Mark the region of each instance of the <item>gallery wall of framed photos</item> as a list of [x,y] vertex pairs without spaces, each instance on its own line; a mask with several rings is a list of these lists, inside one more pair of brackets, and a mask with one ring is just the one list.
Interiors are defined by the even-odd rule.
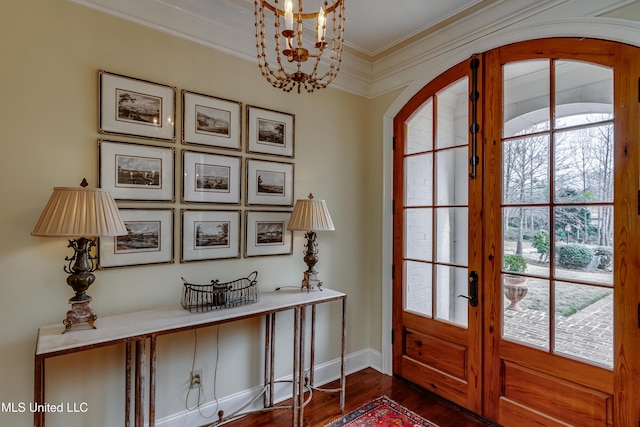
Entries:
[[[99,186],[111,192],[117,202],[129,235],[101,239],[99,246],[99,266],[105,268],[174,263],[177,256],[180,263],[266,256],[289,255],[293,254],[293,234],[287,228],[294,201],[295,161],[295,115],[188,90],[169,85],[99,70],[98,172]],[[180,242],[174,242],[174,236],[179,236]]]

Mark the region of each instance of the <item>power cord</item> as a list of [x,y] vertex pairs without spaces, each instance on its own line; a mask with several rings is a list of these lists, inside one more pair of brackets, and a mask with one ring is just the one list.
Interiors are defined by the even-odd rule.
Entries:
[[[193,389],[190,387],[186,394],[185,403],[185,407],[189,412],[197,408],[201,417],[205,419],[209,419],[215,416],[221,417],[223,412],[219,410],[219,402],[216,393],[216,385],[219,356],[219,338],[220,326],[216,324],[216,354],[214,366],[213,387],[213,396],[215,403],[215,407],[214,412],[210,415],[206,415],[202,413],[201,407],[206,401],[206,396],[203,389],[202,382],[201,380],[197,387],[197,404],[193,407],[189,407],[189,400],[190,394]],[[196,357],[197,353],[197,346],[198,340],[197,329],[194,329],[194,346],[191,372],[193,372],[195,368]]]

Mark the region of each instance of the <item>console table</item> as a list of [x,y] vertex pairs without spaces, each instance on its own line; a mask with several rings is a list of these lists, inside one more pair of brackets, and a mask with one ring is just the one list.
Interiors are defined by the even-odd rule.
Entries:
[[[144,427],[146,411],[148,414],[149,427],[155,426],[156,352],[157,336],[222,324],[258,316],[265,316],[265,334],[264,381],[265,385],[264,408],[273,408],[275,350],[274,346],[276,313],[289,310],[294,310],[292,405],[284,408],[293,410],[292,425],[298,427],[303,425],[303,414],[305,403],[305,387],[323,391],[335,391],[340,393],[340,410],[344,413],[345,383],[346,308],[346,294],[323,287],[323,291],[303,292],[297,289],[285,289],[261,293],[258,302],[238,307],[215,310],[203,313],[191,313],[178,306],[98,318],[95,324],[98,329],[75,329],[63,334],[64,324],[40,327],[35,352],[34,391],[34,403],[45,404],[45,360],[50,358],[116,344],[124,343],[126,354],[125,426],[130,427],[132,415],[135,427]],[[342,301],[342,316],[340,388],[332,390],[325,390],[314,387],[313,379],[314,365],[316,305],[332,301]],[[307,307],[311,307],[311,325],[309,377],[305,379],[305,331]],[[41,427],[45,426],[45,412],[34,412],[34,426]],[[147,375],[149,396],[147,412],[144,407]],[[148,352],[149,367],[145,366]]]

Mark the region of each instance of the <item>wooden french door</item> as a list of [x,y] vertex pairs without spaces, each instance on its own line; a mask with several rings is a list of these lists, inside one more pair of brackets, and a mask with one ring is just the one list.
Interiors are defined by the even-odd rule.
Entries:
[[[598,40],[564,38],[523,42],[488,51],[447,71],[423,88],[395,117],[394,194],[394,265],[393,372],[504,426],[640,426],[640,249],[640,80],[640,48]],[[478,275],[478,306],[470,305],[468,299]]]
[[[482,370],[481,365],[481,310],[473,298],[478,275],[481,271],[481,250],[482,236],[481,215],[482,173],[480,169],[473,180],[469,179],[470,134],[469,123],[480,118],[477,107],[470,106],[469,99],[479,75],[473,75],[469,61],[455,67],[431,83],[408,103],[395,119],[394,199],[394,330],[393,358],[394,374],[408,379],[460,405],[481,413]],[[478,143],[478,158],[482,148]]]

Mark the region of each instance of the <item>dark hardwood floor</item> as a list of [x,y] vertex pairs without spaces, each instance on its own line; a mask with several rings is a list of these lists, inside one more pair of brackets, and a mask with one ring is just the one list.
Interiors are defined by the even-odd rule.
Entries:
[[[384,395],[441,427],[478,427],[491,425],[461,410],[432,394],[404,381],[382,374],[371,368],[367,368],[346,377],[346,393],[345,414],[357,408],[372,399]],[[340,417],[339,402],[339,393],[314,392],[312,401],[304,408],[304,425],[311,427],[322,426]],[[289,426],[293,423],[290,409],[274,411],[250,414],[238,420],[225,424],[226,427]],[[339,387],[339,382],[329,383],[323,387],[330,388]]]

